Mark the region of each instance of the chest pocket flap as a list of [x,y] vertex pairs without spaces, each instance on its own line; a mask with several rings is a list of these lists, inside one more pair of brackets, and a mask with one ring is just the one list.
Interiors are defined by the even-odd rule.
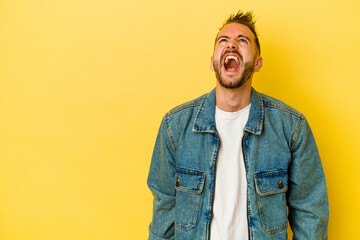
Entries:
[[283,170],[277,170],[279,171],[262,172],[254,175],[257,194],[261,196],[265,196],[277,193],[286,192],[288,188],[288,175],[287,171]]
[[181,191],[189,193],[200,194],[202,191],[204,186],[205,178],[205,173],[197,171],[177,168],[176,173],[176,180],[175,189]]

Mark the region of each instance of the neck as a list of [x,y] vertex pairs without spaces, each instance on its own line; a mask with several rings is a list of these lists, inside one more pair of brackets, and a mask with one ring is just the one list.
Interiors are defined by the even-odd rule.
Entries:
[[251,102],[251,79],[249,79],[244,85],[238,88],[232,89],[222,87],[217,81],[216,90],[216,106],[222,110],[225,111],[230,112],[234,112],[242,109],[249,105]]

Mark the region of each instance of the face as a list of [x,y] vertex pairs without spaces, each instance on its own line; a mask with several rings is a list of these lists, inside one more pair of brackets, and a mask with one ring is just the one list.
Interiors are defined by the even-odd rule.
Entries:
[[214,53],[211,59],[211,69],[214,70],[218,81],[220,85],[226,88],[238,88],[244,85],[248,80],[252,78],[253,73],[261,68],[262,64],[262,58],[258,54],[255,42],[255,36],[247,26],[237,23],[231,23],[224,26],[218,34],[215,44]]

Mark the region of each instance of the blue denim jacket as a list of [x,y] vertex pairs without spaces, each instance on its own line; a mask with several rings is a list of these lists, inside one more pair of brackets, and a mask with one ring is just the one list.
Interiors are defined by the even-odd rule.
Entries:
[[[243,152],[247,176],[247,208],[249,235],[249,239],[261,240],[266,239],[287,239],[287,227],[288,221],[294,234],[294,239],[304,240],[321,239],[327,239],[328,211],[328,202],[325,178],[318,152],[310,127],[302,114],[292,108],[277,100],[259,93],[252,89],[251,96],[251,106],[248,121],[244,129],[243,146]],[[153,208],[153,218],[149,228],[149,239],[205,240],[209,239],[210,224],[213,206],[216,161],[219,148],[219,138],[215,124],[215,89],[210,93],[175,108],[168,112],[163,118],[156,141],[151,163],[148,179],[148,185],[154,195]]]

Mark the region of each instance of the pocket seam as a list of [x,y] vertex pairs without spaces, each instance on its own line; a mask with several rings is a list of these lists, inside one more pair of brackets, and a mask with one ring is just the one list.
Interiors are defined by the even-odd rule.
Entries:
[[198,219],[198,214],[200,207],[201,198],[201,194],[203,191],[205,183],[205,172],[200,172],[198,171],[179,168],[177,168],[176,171],[182,173],[192,175],[201,176],[201,179],[197,189],[195,190],[190,189],[183,186],[179,186],[179,187],[175,186],[175,190],[186,193],[193,194],[194,198],[196,195],[196,203],[194,211],[194,214],[190,223],[184,226],[179,224],[175,221],[174,224],[176,228],[181,229],[187,231],[195,227]]
[[265,226],[265,223],[262,212],[262,207],[260,199],[260,195],[257,195],[257,199],[259,210],[260,217],[263,229],[270,235],[274,234],[275,233],[286,229],[288,224],[286,221],[286,224],[278,227],[273,227],[275,228],[271,229]]
[[197,222],[197,218],[200,202],[200,196],[202,195],[198,194],[197,199],[197,204],[195,210],[194,216],[192,222],[190,223],[186,226],[182,226],[176,223],[176,222],[174,223],[175,227],[179,228],[180,229],[185,230],[187,231],[191,229],[195,226]]
[[257,180],[259,178],[267,176],[276,175],[280,174],[287,173],[287,171],[276,171],[274,172],[258,174],[254,174],[255,184],[257,194],[258,194],[261,196],[268,196],[268,195],[280,193],[285,192],[288,190],[288,186],[284,187],[286,188],[272,190],[266,191],[265,192],[261,191],[260,186],[260,185]]
[[275,226],[271,229],[266,226],[265,221],[263,214],[263,208],[261,202],[261,197],[265,197],[271,195],[279,194],[284,193],[288,190],[288,186],[282,189],[279,189],[271,190],[263,192],[261,191],[259,182],[256,180],[259,178],[274,175],[283,174],[287,174],[288,171],[284,170],[276,170],[278,171],[274,171],[261,173],[254,174],[255,185],[256,191],[256,196],[257,200],[258,210],[260,216],[261,224],[264,230],[270,235],[271,235],[277,232],[282,231],[286,229],[288,225],[288,221],[286,221],[286,224],[279,226]]
[[183,192],[195,194],[200,195],[202,193],[204,185],[205,179],[205,173],[201,173],[192,171],[189,171],[177,169],[176,172],[179,172],[192,175],[196,175],[201,176],[201,181],[198,190],[193,190],[183,187],[179,187],[175,186],[175,189]]

